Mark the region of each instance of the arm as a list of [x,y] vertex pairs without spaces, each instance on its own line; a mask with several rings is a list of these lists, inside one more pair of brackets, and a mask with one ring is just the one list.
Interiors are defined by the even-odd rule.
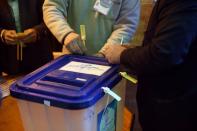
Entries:
[[[30,22],[30,25],[22,32],[18,33],[16,38],[20,41],[24,43],[33,43],[40,40],[41,39],[48,37],[50,33],[48,29],[44,23],[43,18],[42,8],[44,1],[45,0],[40,0],[36,1],[26,2],[25,1],[22,3],[20,3],[21,9],[22,11],[26,11],[26,8],[21,8],[24,6],[21,6],[27,4],[27,8],[32,8],[29,13],[25,14],[28,15],[34,15],[36,16],[32,17],[32,22]],[[22,25],[24,26],[27,24]],[[33,11],[36,10],[36,12]],[[37,24],[34,23],[36,22]]]
[[31,28],[34,30],[35,30],[37,38],[38,41],[41,37],[42,38],[48,36],[50,32],[45,24],[43,20],[43,13],[42,8],[44,1],[45,0],[41,0],[37,1],[35,6],[37,10],[38,20],[39,18],[40,23],[37,25],[35,25]]
[[140,13],[140,0],[122,0],[122,3],[119,15],[113,27],[113,31],[111,35],[108,39],[107,42],[102,48],[99,52],[103,54],[104,54],[105,50],[107,49],[109,44],[120,44],[123,37],[124,40],[123,41],[124,44],[129,44],[134,35],[135,32],[139,21]]
[[49,31],[47,27],[44,23],[45,22],[41,22],[41,24],[35,26],[34,25],[33,30],[34,28],[37,34],[37,40],[38,40],[43,37],[48,35]]
[[49,29],[50,29],[53,34],[58,40],[59,42],[64,43],[64,39],[66,35],[73,31],[67,22],[66,17],[67,19],[67,14],[68,0],[45,0],[43,7],[44,21]]
[[120,43],[123,35],[124,37],[124,43],[129,43],[132,38],[133,37],[137,27],[139,21],[140,11],[140,0],[122,0],[122,3],[119,15],[117,19],[113,28],[113,31],[111,35],[107,41],[107,43]]
[[176,4],[172,9],[168,7],[164,8],[164,10],[160,12],[159,18],[159,22],[156,28],[156,32],[153,37],[151,43],[148,43],[146,46],[124,50],[120,58],[121,63],[129,67],[130,69],[138,74],[151,73],[163,71],[166,69],[172,68],[184,62],[187,54],[194,39],[196,39],[197,33],[197,19],[197,12],[196,14],[197,6],[189,6],[188,5],[180,2],[176,2]]

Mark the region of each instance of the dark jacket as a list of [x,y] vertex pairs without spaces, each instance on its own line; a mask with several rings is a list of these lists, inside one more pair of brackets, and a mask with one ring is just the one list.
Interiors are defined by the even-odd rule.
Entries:
[[197,58],[196,60],[197,52],[197,0],[158,0],[152,12],[144,39],[143,46],[138,48],[128,49],[123,52],[121,56],[121,63],[129,67],[132,72],[137,74],[139,82],[138,85],[138,92],[137,97],[141,122],[141,123],[145,130],[158,131],[173,131],[177,130],[182,131],[194,131],[197,127],[194,123],[194,119],[196,122],[197,111],[196,113],[197,105],[196,103],[197,99]]
[[[19,10],[21,26],[22,30],[24,30],[30,28],[35,28],[38,33],[38,37],[36,42],[34,43],[30,43],[26,44],[26,47],[24,47],[23,52],[23,61],[21,62],[17,61],[16,52],[17,51],[16,46],[11,45],[7,45],[0,40],[0,48],[1,70],[2,70],[7,73],[11,74],[15,74],[21,72],[27,72],[32,71],[46,63],[52,60],[52,51],[50,45],[51,38],[52,36],[47,28],[43,22],[42,9],[43,0],[19,0]],[[0,3],[0,32],[4,29],[8,29],[8,30],[12,29],[16,30],[15,21],[13,16],[12,13],[11,7],[9,7],[7,0],[1,0]]]

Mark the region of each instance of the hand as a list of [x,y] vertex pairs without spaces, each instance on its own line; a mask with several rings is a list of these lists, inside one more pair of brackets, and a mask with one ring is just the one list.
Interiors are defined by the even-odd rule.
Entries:
[[64,45],[66,46],[71,43],[71,42],[75,40],[80,39],[80,36],[77,34],[73,32],[72,32],[70,33],[66,36],[66,37],[64,41]]
[[62,54],[72,54],[64,44],[62,47]]
[[3,34],[3,39],[6,41],[4,42],[10,45],[16,45],[18,43],[16,31],[14,30],[5,30]]
[[99,52],[97,53],[92,56],[103,58],[105,57],[103,53]]
[[37,38],[37,31],[35,29],[31,28],[26,30],[25,29],[24,33],[17,33],[17,39],[22,42],[25,43],[29,43],[36,42]]
[[68,50],[72,53],[76,54],[80,54],[81,55],[85,53],[86,49],[86,48],[82,42],[79,35],[73,32],[69,33],[71,34],[67,34],[69,35],[65,38],[64,43],[64,44]]
[[120,56],[122,52],[127,48],[120,45],[110,44],[106,50],[104,52],[105,57],[108,61],[109,63],[116,64],[120,63]]

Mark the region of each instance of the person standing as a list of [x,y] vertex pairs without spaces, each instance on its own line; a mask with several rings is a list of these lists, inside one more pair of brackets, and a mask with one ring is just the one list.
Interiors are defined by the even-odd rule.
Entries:
[[[103,52],[107,46],[107,45],[112,44],[120,44],[121,40],[125,43],[129,44],[131,39],[132,39],[136,30],[138,24],[140,12],[140,0],[45,0],[43,7],[44,20],[47,26],[58,40],[60,43],[64,44],[71,53],[80,54],[94,55],[103,57]],[[82,48],[85,46],[87,49]]]
[[104,54],[110,63],[118,63],[122,64],[130,69],[130,73],[137,74],[138,78],[137,96],[137,100],[139,112],[139,116],[143,131],[196,131],[197,129],[196,123],[197,119],[197,79],[196,81],[197,73],[197,63],[196,59],[197,53],[197,0],[158,0],[152,12],[142,46],[141,47],[127,48],[116,45],[110,45]]
[[43,65],[53,59],[52,52],[50,45],[50,43],[52,36],[50,32],[45,25],[43,21],[42,8],[44,0],[0,0],[0,37],[1,35],[0,44],[1,55],[0,62],[1,60],[0,70],[8,74],[16,74],[24,72],[27,73],[32,71]]

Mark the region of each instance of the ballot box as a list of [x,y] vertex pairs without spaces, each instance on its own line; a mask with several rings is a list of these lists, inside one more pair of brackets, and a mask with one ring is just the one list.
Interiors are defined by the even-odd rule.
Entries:
[[[19,108],[25,131],[122,131],[123,123],[123,113],[125,90],[125,82],[118,73],[119,66],[110,64],[103,58],[69,55],[65,55],[58,58],[22,78],[14,83],[10,88],[11,95],[16,98]],[[121,101],[117,101],[114,97],[104,92],[103,87],[108,88],[109,90],[114,92],[121,97]]]

